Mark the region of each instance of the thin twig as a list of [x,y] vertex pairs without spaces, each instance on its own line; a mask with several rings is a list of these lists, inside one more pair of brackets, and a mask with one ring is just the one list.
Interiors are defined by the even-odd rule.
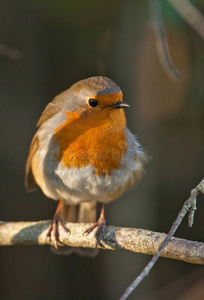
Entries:
[[157,52],[158,53],[158,57],[163,68],[166,73],[171,79],[175,80],[179,80],[181,79],[181,75],[174,65],[170,55],[166,34],[162,19],[161,9],[161,5],[159,0],[149,0],[150,5],[151,17],[151,22],[155,39]]
[[20,60],[22,56],[22,54],[20,50],[12,48],[3,44],[0,44],[0,55],[1,55],[10,59],[15,60]]
[[190,2],[187,0],[167,0],[187,23],[204,39],[204,17],[202,13]]
[[184,204],[176,219],[171,228],[168,234],[156,253],[153,257],[148,264],[140,274],[126,290],[119,300],[126,300],[128,297],[140,283],[149,273],[158,259],[162,253],[164,249],[172,238],[177,229],[188,211],[190,212],[188,220],[189,221],[189,225],[192,226],[193,222],[194,214],[196,206],[197,196],[201,191],[204,195],[204,177],[203,179],[196,187],[196,188],[191,191],[191,194],[187,201]]

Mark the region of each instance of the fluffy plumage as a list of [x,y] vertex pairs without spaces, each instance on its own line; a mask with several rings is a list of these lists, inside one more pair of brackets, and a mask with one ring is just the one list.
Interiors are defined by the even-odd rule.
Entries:
[[[143,166],[146,160],[146,156],[139,143],[126,126],[126,121],[124,109],[114,105],[117,103],[123,103],[123,95],[121,90],[115,82],[105,77],[100,76],[98,77],[93,77],[80,81],[67,90],[57,96],[48,104],[38,122],[38,130],[32,141],[28,158],[26,165],[26,189],[31,190],[38,185],[47,197],[57,200],[63,199],[65,204],[74,205],[79,205],[82,203],[98,202],[107,203],[122,195],[128,187],[140,178],[143,171]],[[84,215],[74,219],[76,220],[93,222],[93,213],[90,220]],[[89,99],[93,99],[97,101],[97,106],[92,108],[89,104]]]

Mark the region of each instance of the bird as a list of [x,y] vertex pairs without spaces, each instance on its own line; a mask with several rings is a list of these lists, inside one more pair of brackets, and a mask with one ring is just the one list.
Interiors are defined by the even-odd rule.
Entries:
[[[88,234],[96,227],[97,246],[100,234],[104,234],[106,226],[105,211],[104,205],[121,196],[130,186],[139,181],[144,171],[144,165],[147,160],[147,154],[136,137],[130,131],[127,125],[124,109],[130,107],[123,99],[122,89],[110,78],[103,76],[94,76],[79,81],[66,90],[55,97],[45,108],[37,124],[37,131],[32,140],[25,168],[25,186],[28,191],[34,191],[38,186],[48,198],[58,201],[58,205],[52,221],[48,228],[47,235],[50,239],[53,231],[54,245],[58,252],[59,234],[59,225],[65,228],[63,222],[94,223],[84,233]],[[96,214],[97,202],[101,205],[100,215],[97,221]]]

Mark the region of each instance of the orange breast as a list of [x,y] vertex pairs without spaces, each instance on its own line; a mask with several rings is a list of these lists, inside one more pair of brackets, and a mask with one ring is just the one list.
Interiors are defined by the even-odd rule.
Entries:
[[58,143],[60,151],[59,152],[59,159],[62,160],[66,167],[73,168],[78,168],[91,165],[95,168],[95,175],[111,174],[112,170],[115,170],[119,168],[119,163],[127,150],[128,144],[125,138],[124,130],[126,121],[123,109],[103,109],[100,113],[92,115],[88,117],[74,112],[72,113],[66,113],[67,117],[65,122],[55,129],[53,138]]

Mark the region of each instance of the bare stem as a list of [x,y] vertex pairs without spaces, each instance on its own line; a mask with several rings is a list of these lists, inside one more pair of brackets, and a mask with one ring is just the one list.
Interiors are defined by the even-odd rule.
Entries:
[[161,6],[160,1],[158,0],[149,0],[150,5],[151,17],[151,22],[155,40],[158,57],[163,68],[166,73],[171,79],[176,80],[180,80],[181,78],[180,72],[177,70],[173,63],[169,50],[168,43],[165,30],[162,19]]
[[153,257],[147,265],[139,275],[126,290],[119,300],[126,300],[128,297],[140,283],[149,273],[158,259],[161,254],[162,257],[162,252],[168,247],[168,243],[172,241],[172,238],[177,229],[188,211],[190,212],[188,222],[189,220],[189,226],[192,226],[193,222],[194,214],[196,207],[196,202],[197,196],[201,191],[204,195],[204,177],[201,182],[191,191],[191,194],[187,201],[184,204],[176,219],[171,228],[168,234]]
[[22,54],[20,50],[16,49],[13,48],[0,43],[0,55],[1,55],[13,60],[20,60],[22,56]]
[[204,17],[202,14],[190,1],[186,0],[167,0],[181,16],[204,40]]

